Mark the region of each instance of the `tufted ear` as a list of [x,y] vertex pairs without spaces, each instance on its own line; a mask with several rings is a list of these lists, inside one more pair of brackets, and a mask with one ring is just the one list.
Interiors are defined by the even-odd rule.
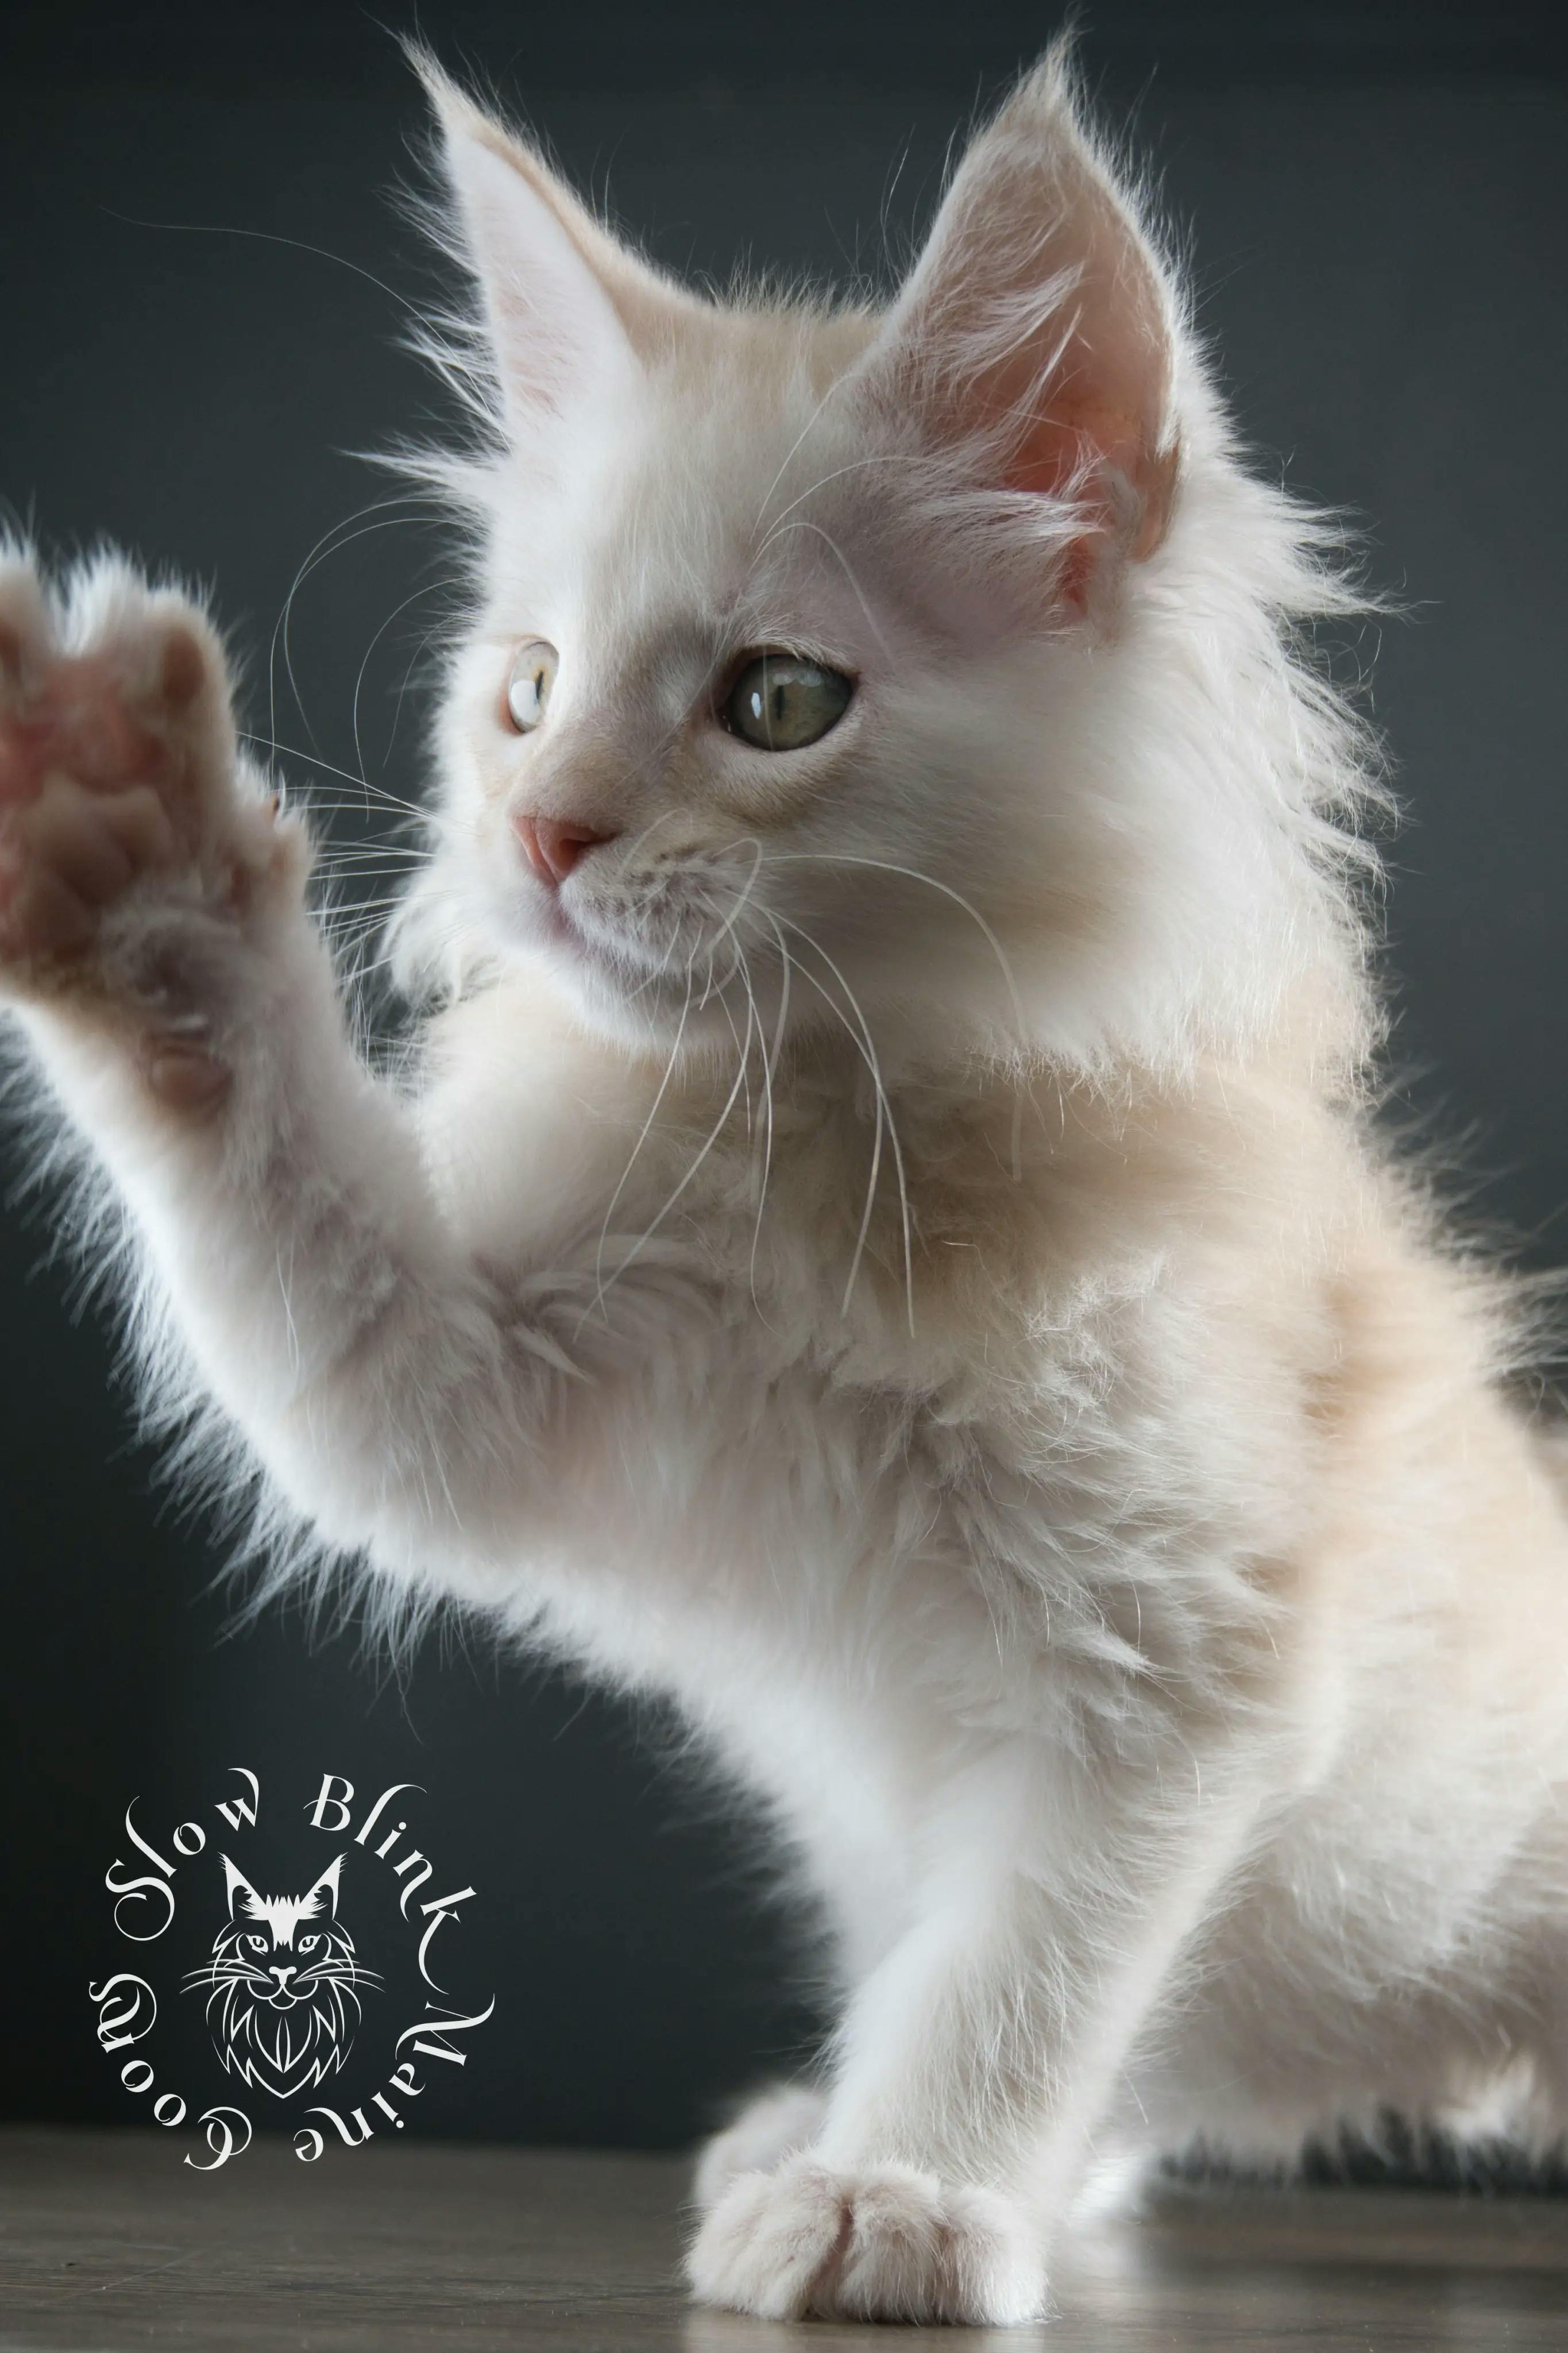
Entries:
[[700,307],[698,299],[662,276],[607,232],[536,151],[479,107],[423,51],[412,53],[439,125],[443,167],[456,206],[462,251],[477,282],[508,420],[514,430],[528,431],[571,416],[586,403],[611,402],[636,384],[638,362],[654,358],[674,332],[682,315]]
[[992,489],[1069,501],[1082,511],[1086,530],[1068,555],[1066,594],[1081,604],[1096,555],[1110,543],[1134,560],[1157,549],[1168,526],[1179,461],[1173,407],[1174,305],[1152,248],[1081,121],[1066,43],[1058,42],[973,142],[952,180],[927,244],[863,367],[868,386],[909,413],[932,444],[969,453]]
[[301,1900],[299,1917],[302,1920],[319,1918],[324,1909],[328,1917],[336,1920],[342,1867],[344,1857],[340,1854],[313,1884]]
[[265,1905],[257,1892],[227,1856],[224,1854],[221,1858],[225,1872],[228,1915],[232,1922],[237,1915],[258,1920],[265,1916]]

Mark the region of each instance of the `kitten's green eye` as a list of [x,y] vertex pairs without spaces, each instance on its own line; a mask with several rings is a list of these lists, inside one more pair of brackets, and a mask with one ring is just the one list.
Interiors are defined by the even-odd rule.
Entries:
[[508,715],[518,732],[526,733],[537,728],[542,719],[559,663],[555,649],[544,640],[531,640],[518,649],[509,677],[506,698]]
[[818,741],[837,723],[853,697],[853,682],[843,674],[787,654],[763,654],[746,663],[723,705],[723,718],[732,731],[758,748],[786,752]]

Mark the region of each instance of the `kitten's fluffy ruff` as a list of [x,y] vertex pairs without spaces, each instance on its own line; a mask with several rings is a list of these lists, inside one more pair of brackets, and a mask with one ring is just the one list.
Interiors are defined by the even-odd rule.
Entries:
[[[846,1994],[821,2119],[774,2094],[713,2152],[690,2276],[700,2297],[755,2311],[1014,2321],[1043,2308],[1047,2247],[1089,2160],[1203,2144],[1266,2165],[1385,2107],[1554,2145],[1567,2123],[1568,1560],[1561,1474],[1499,1386],[1522,1343],[1503,1286],[1457,1257],[1369,1139],[1356,1089],[1375,1034],[1337,822],[1363,789],[1353,732],[1280,638],[1340,598],[1295,514],[1241,470],[1153,252],[1085,141],[1058,59],[982,135],[892,325],[793,307],[722,311],[658,280],[443,84],[436,91],[494,355],[500,445],[458,470],[485,536],[479,607],[441,719],[436,853],[404,926],[409,963],[459,977],[407,1102],[362,1074],[288,858],[241,903],[144,871],[111,902],[65,996],[5,952],[36,1054],[130,1213],[161,1388],[245,1437],[277,1525],[365,1559],[384,1588],[456,1595],[629,1687],[673,1694],[707,1745],[767,1801],[827,1915]],[[501,822],[521,755],[495,725],[510,646],[542,630],[563,647],[561,698],[525,776],[535,804],[610,811],[632,843],[582,904],[619,970],[542,943]],[[825,751],[795,803],[680,720],[733,641],[801,643],[854,655],[878,724]],[[127,572],[100,564],[51,623],[19,558],[0,597],[12,716],[48,677],[48,630],[124,670],[163,626]],[[174,1014],[230,1076],[223,1102],[194,1112],[160,1100],[129,1039]],[[776,538],[736,586],[731,527],[805,499],[811,526]],[[752,1001],[700,958],[744,892]],[[647,906],[684,888],[666,931],[702,987],[659,996]],[[794,999],[779,1023],[782,968],[752,906],[801,927]],[[979,254],[995,264],[990,308],[943,307]],[[235,789],[223,760],[195,765],[220,837]],[[1062,454],[1028,435],[1067,407],[1082,429]]]

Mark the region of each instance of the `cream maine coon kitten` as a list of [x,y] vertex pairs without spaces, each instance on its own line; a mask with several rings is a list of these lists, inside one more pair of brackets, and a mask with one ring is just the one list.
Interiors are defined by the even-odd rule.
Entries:
[[617,244],[530,151],[428,69],[479,325],[447,351],[490,428],[445,475],[479,529],[476,600],[445,682],[428,855],[398,927],[406,973],[435,1000],[412,1085],[374,1078],[357,1057],[306,893],[308,832],[238,756],[219,640],[187,598],[99,557],[51,589],[15,548],[0,583],[0,961],[38,1070],[110,1178],[138,1247],[155,1403],[184,1396],[261,1493],[271,1542],[360,1560],[383,1588],[457,1598],[626,1686],[673,1694],[716,1756],[765,1798],[832,1926],[843,2013],[821,2084],[766,2094],[705,2153],[689,2275],[699,2298],[754,2312],[1016,2321],[1043,2309],[1052,2239],[1081,2183],[1195,2144],[1267,2167],[1382,2114],[1548,2149],[1568,2126],[1568,1548],[1562,1471],[1500,1387],[1520,1342],[1504,1286],[1454,1252],[1369,1132],[1363,1078],[1377,1034],[1349,824],[1364,785],[1354,732],[1290,633],[1347,603],[1302,516],[1240,462],[1170,274],[1078,111],[1059,54],[1025,82],[967,152],[917,267],[887,312],[695,294]]

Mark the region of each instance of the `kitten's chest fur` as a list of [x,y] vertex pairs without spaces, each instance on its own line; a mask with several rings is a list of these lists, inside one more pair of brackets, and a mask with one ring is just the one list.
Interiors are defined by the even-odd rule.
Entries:
[[[1260,1286],[1274,1285],[1309,1359],[1334,1345],[1299,1314],[1318,1273],[1278,1237],[1296,1227],[1306,1146],[1276,1109],[1256,1166],[1238,1183],[1235,1083],[1209,1099],[1089,1105],[1038,1078],[1022,1096],[1005,1072],[910,1075],[889,1085],[881,1114],[852,1057],[813,1048],[726,1107],[731,1073],[660,1091],[662,1073],[587,1042],[521,991],[499,990],[447,1017],[425,1122],[454,1224],[499,1280],[556,1283],[566,1330],[591,1341],[605,1398],[602,1458],[584,1469],[605,1501],[599,1575],[563,1577],[556,1602],[565,1642],[643,1680],[742,1691],[803,1677],[866,1697],[886,1675],[889,1645],[907,1645],[903,1681],[942,1680],[945,1713],[1003,1720],[1034,1704],[1025,1687],[1046,1653],[1066,1680],[1126,1672],[1135,1647],[1178,1653],[1188,1641],[1175,1560],[1279,1552],[1298,1541],[1304,1505],[1303,1397],[1320,1365],[1280,1361],[1258,1313]],[[1318,1122],[1315,1174],[1344,1151]],[[1234,1436],[1214,1406],[1229,1394],[1237,1405]]]
[[[1006,1415],[1049,1361],[1065,1367],[1094,1316],[1147,1288],[1151,1267],[1163,1250],[1178,1176],[1120,1116],[1109,1139],[1048,1083],[977,1070],[889,1075],[881,1098],[855,1049],[808,1041],[769,1073],[752,1061],[742,1083],[721,1058],[671,1080],[659,1060],[630,1057],[584,1036],[550,997],[511,983],[458,1008],[439,1025],[422,1122],[439,1185],[462,1240],[502,1281],[543,1268],[591,1288],[584,1331],[614,1331],[626,1298],[658,1271],[689,1287],[691,1335],[703,1334],[733,1383],[765,1390],[788,1378],[882,1395],[927,1425]],[[1109,1217],[1094,1207],[1111,1163],[1121,1172],[1121,1208]]]

